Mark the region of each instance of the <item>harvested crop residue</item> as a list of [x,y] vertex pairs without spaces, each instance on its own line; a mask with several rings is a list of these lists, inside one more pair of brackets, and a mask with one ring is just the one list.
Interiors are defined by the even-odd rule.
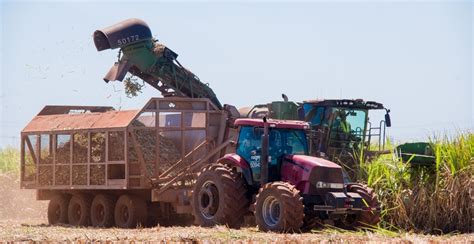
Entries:
[[0,240],[9,241],[70,241],[84,243],[84,242],[105,241],[139,242],[146,241],[187,242],[191,243],[198,242],[232,242],[244,241],[249,243],[253,242],[257,243],[266,242],[283,243],[287,242],[300,243],[304,242],[319,243],[365,243],[369,242],[374,243],[446,243],[450,242],[463,243],[469,243],[474,240],[474,234],[469,235],[437,236],[406,234],[399,234],[395,236],[376,233],[364,232],[349,232],[289,234],[284,234],[266,233],[258,232],[256,228],[246,228],[239,230],[230,229],[223,226],[218,226],[213,228],[191,227],[160,227],[140,229],[118,229],[114,228],[108,229],[82,228],[77,228],[65,226],[59,227],[55,227],[43,225],[21,225],[17,224],[11,225],[4,224],[0,226]]

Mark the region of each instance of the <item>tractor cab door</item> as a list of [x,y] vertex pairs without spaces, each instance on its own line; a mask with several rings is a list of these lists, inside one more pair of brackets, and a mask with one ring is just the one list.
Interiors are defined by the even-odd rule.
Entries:
[[[260,164],[262,149],[262,142],[263,128],[259,127],[243,126],[240,129],[236,153],[244,159],[248,163],[252,173],[252,180],[257,183],[260,182],[261,172],[261,162]],[[283,155],[288,153],[284,146],[285,133],[277,129],[270,129],[269,136],[269,163],[268,167],[269,171],[269,181],[280,180],[280,174],[281,160]]]
[[260,169],[261,147],[261,135],[264,133],[256,130],[251,126],[242,126],[240,129],[238,140],[236,153],[244,159],[249,165],[252,174],[253,182],[259,182],[260,178]]

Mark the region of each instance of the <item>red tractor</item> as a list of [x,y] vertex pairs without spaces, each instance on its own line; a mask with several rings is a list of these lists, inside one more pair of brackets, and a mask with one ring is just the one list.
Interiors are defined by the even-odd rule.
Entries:
[[203,226],[211,226],[217,224],[225,224],[231,227],[238,227],[243,224],[245,215],[253,211],[256,223],[260,230],[277,232],[298,231],[317,222],[333,223],[340,227],[351,228],[376,225],[379,221],[380,207],[378,200],[371,189],[358,183],[344,183],[342,168],[333,162],[317,157],[308,156],[308,139],[306,135],[310,124],[300,121],[270,120],[264,119],[236,119],[235,124],[239,131],[234,153],[227,154],[214,163],[204,168],[199,175],[193,193],[192,205],[196,222]]

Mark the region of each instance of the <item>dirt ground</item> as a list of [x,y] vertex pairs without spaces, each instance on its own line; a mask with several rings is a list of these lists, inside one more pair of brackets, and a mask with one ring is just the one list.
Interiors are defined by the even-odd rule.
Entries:
[[3,221],[9,220],[10,221],[18,221],[38,223],[46,223],[47,219],[46,213],[48,201],[36,201],[36,190],[30,190],[20,189],[20,184],[19,175],[11,173],[5,174],[0,173],[0,220]]
[[107,229],[89,228],[81,228],[69,226],[48,226],[46,217],[47,201],[35,201],[35,191],[29,190],[20,190],[18,176],[10,174],[0,174],[0,242],[31,242],[35,241],[48,242],[74,242],[78,243],[93,242],[119,242],[123,243],[136,242],[179,242],[183,243],[210,242],[243,242],[248,243],[259,242],[282,243],[288,242],[297,243],[307,242],[316,243],[474,243],[474,234],[434,236],[405,233],[401,234],[387,233],[355,232],[341,232],[326,230],[319,232],[296,234],[279,234],[258,232],[256,228],[246,228],[239,230],[230,229],[224,226],[218,226],[213,228],[189,227],[163,227],[128,229],[111,228]]
[[41,241],[47,241],[88,242],[105,241],[109,242],[143,242],[147,241],[160,242],[185,242],[189,243],[204,242],[243,242],[250,243],[257,242],[284,243],[288,242],[297,243],[305,242],[318,243],[474,243],[474,235],[429,236],[425,235],[403,234],[392,236],[380,234],[363,232],[345,233],[315,233],[293,234],[284,234],[264,233],[258,232],[256,228],[247,228],[239,230],[229,229],[223,226],[211,228],[191,227],[160,227],[137,229],[120,229],[114,228],[106,229],[84,228],[70,227],[68,226],[54,227],[43,224],[24,224],[4,222],[0,224],[0,240],[5,241],[16,241],[20,242]]

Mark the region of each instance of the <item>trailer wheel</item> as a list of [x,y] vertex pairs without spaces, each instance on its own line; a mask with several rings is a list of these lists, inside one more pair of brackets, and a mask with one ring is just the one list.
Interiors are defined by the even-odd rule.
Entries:
[[203,169],[198,178],[193,193],[193,210],[196,223],[201,226],[211,226],[219,224],[227,225],[232,228],[239,228],[244,221],[244,216],[248,211],[248,200],[246,196],[247,191],[243,177],[226,165],[220,164],[213,164]]
[[90,196],[83,194],[77,194],[73,195],[69,203],[68,208],[68,218],[69,224],[76,226],[86,226],[90,225],[90,212],[91,202],[92,200]]
[[115,206],[114,217],[115,215],[115,223],[118,227],[123,228],[133,228],[139,225],[146,225],[147,217],[147,206],[146,202],[142,199],[136,196],[128,195],[122,195],[118,200]]
[[97,227],[110,227],[114,225],[114,217],[115,197],[108,195],[100,194],[95,196],[92,202],[91,207],[91,222],[92,226]]
[[67,224],[68,222],[68,206],[70,198],[70,196],[65,194],[58,194],[60,195],[55,195],[50,201],[48,207],[48,222],[50,225],[63,224]]
[[[377,225],[380,221],[380,211],[366,211],[355,214],[347,215],[340,219],[336,221],[336,225],[342,228],[347,229],[354,229],[358,227],[368,227]],[[367,205],[366,207],[376,208],[380,208],[380,204],[373,190],[367,186],[357,183],[347,184],[347,191],[357,193],[362,197],[364,201]]]
[[265,184],[260,190],[256,198],[255,209],[255,219],[258,226],[261,231],[285,232],[292,231],[299,231],[303,224],[304,215],[304,206],[299,191],[292,185],[290,183],[277,181]]

